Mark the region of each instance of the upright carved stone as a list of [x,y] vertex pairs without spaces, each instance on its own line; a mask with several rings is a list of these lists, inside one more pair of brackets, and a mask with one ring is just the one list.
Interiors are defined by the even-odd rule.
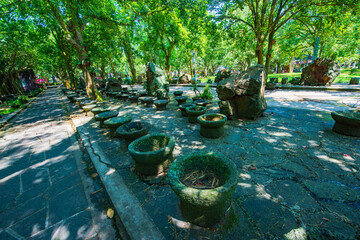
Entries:
[[336,77],[340,75],[340,71],[339,68],[335,62],[329,59],[316,59],[313,63],[303,69],[301,77],[301,81],[302,83],[303,81],[304,85],[316,86],[325,86],[328,82],[330,86],[333,81],[334,81]]
[[146,66],[146,77],[147,79],[146,84],[146,88],[148,95],[158,97],[159,99],[168,98],[169,88],[169,83],[166,79],[165,75],[163,71],[160,67],[155,64],[151,62],[149,62]]
[[183,75],[179,77],[179,83],[182,84],[186,84],[191,83],[191,75],[189,74],[185,74],[187,73],[183,74]]
[[267,75],[265,67],[261,65],[256,65],[258,66],[251,67],[247,70],[239,74],[234,75],[219,82],[216,90],[218,94],[219,99],[223,101],[228,101],[230,104],[231,111],[235,119],[236,118],[240,118],[255,119],[260,116],[267,108],[267,106],[264,94]]
[[228,69],[224,69],[222,70],[217,73],[215,79],[213,80],[217,83],[224,79],[225,79],[231,76],[231,71]]

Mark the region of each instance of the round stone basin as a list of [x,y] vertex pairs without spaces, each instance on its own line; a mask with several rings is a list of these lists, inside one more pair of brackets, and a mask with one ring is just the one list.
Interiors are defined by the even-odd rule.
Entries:
[[192,98],[193,100],[193,102],[200,100],[202,100],[202,98],[198,96]]
[[118,94],[120,93],[118,92],[108,92],[107,95],[113,97]]
[[345,135],[357,137],[360,137],[360,111],[358,110],[347,110],[345,111],[340,111],[332,112],[331,114],[332,118],[336,121],[334,126],[332,131]]
[[129,145],[132,141],[145,135],[149,132],[150,128],[150,127],[147,123],[141,122],[132,122],[125,124],[116,129],[116,136],[124,139],[126,144]]
[[73,99],[75,99],[75,101],[79,102],[87,100],[91,100],[89,98],[85,97],[78,97]]
[[134,159],[136,172],[141,176],[157,176],[165,173],[172,159],[172,155],[175,144],[174,139],[170,135],[159,133],[154,133],[139,138],[132,142],[128,147],[130,155]]
[[155,102],[154,100],[155,107],[156,105],[157,111],[167,110],[166,109],[166,107],[169,102],[168,100],[156,100]]
[[83,106],[92,104],[96,104],[96,100],[86,99],[88,100],[81,101],[79,102],[80,106]]
[[179,106],[180,111],[181,109],[182,116],[188,117],[186,116],[188,116],[186,110],[187,107],[191,107],[195,106],[194,104],[190,103],[186,104],[183,104]]
[[129,96],[130,103],[131,102],[135,103],[138,102],[139,96],[137,95],[133,95]]
[[86,113],[95,108],[99,106],[96,104],[87,104],[82,107],[83,109]]
[[173,95],[174,93],[174,96],[182,96],[183,92],[184,91],[174,91]]
[[131,95],[127,94],[121,94],[120,97],[122,100],[126,101],[129,97]]
[[95,115],[95,121],[99,121],[100,123],[100,127],[105,127],[104,122],[106,120],[110,118],[116,117],[118,115],[118,111],[106,111],[108,112],[103,112]]
[[[194,224],[204,227],[212,226],[220,221],[223,217],[229,205],[232,195],[234,192],[238,183],[238,173],[236,165],[230,160],[212,152],[202,152],[200,151],[185,155],[175,160],[171,165],[168,172],[169,183],[171,187],[180,200],[180,210],[185,219]],[[206,185],[188,185],[186,181],[189,175],[195,172],[204,172],[211,173],[210,184]],[[199,180],[201,178],[195,178],[195,180]]]
[[147,107],[151,107],[153,104],[155,100],[155,98],[151,97],[145,97],[141,100],[146,104]]
[[179,97],[175,97],[175,99],[177,102],[179,106],[186,103],[186,102],[188,98],[185,96],[177,96]]
[[146,91],[143,91],[139,92],[139,93],[141,97],[146,96],[147,96],[147,92]]
[[186,109],[186,112],[188,116],[188,119],[190,123],[197,123],[197,117],[206,113],[206,107],[200,106],[195,106],[191,107],[187,107]]
[[200,99],[202,100],[198,100],[194,102],[197,106],[202,106],[206,107],[207,105],[211,105],[212,102],[208,100],[206,100]]
[[111,110],[111,107],[109,106],[101,106],[91,109],[91,112],[95,115],[101,113],[106,112]]
[[72,102],[76,101],[75,100],[75,98],[79,97],[79,95],[75,93],[76,94],[71,94],[67,95],[68,99]]
[[198,116],[197,120],[199,123],[201,127],[200,128],[200,134],[205,137],[210,138],[217,138],[221,137],[224,133],[224,124],[226,123],[227,119],[225,115],[217,113],[209,113],[211,114],[206,114]]
[[132,117],[130,116],[128,116],[124,115],[126,116],[121,116],[113,117],[104,121],[104,126],[108,128],[109,128],[111,136],[115,137],[116,129],[121,126],[132,121]]

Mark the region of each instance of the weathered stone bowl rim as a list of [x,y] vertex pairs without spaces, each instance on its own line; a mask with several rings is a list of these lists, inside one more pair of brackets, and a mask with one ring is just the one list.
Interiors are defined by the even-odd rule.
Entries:
[[[169,183],[174,192],[180,197],[186,195],[186,200],[190,202],[195,205],[199,204],[195,201],[197,200],[201,201],[201,196],[215,196],[216,200],[208,202],[210,206],[223,201],[224,196],[234,188],[238,182],[238,173],[237,168],[234,162],[229,159],[224,157],[219,154],[214,152],[202,151],[198,151],[196,152],[190,153],[182,156],[178,158],[171,164],[169,168],[168,175]],[[230,173],[228,178],[223,185],[216,188],[210,189],[199,189],[187,186],[180,179],[183,175],[180,174],[180,172],[184,166],[184,162],[188,161],[190,159],[207,157],[209,155],[216,158],[226,166]],[[200,203],[204,206],[206,201]],[[191,191],[184,191],[187,189],[191,189]]]
[[[168,149],[173,149],[173,148],[175,145],[175,141],[173,137],[171,135],[163,133],[153,133],[141,137],[133,141],[128,147],[129,152],[131,152],[139,156],[144,155],[142,156],[150,155],[148,154],[154,155],[159,153],[164,152]],[[169,143],[164,147],[157,150],[153,151],[144,152],[136,151],[134,146],[140,142],[140,143],[145,140],[153,137],[165,137],[169,139]]]
[[[343,111],[337,111],[331,112],[331,115],[334,120],[339,122],[351,125],[354,125],[354,122],[356,126],[360,126],[360,111],[358,110],[345,110]],[[358,113],[359,117],[359,118],[352,116],[347,116],[348,113],[354,114],[352,113]],[[353,122],[352,124],[349,122]]]
[[186,96],[178,96],[174,98],[177,102],[178,101],[186,100],[189,98]]
[[[148,123],[139,121],[135,121],[133,122],[127,123],[123,125],[116,129],[116,133],[122,138],[127,139],[133,139],[130,137],[143,131],[149,131],[150,129],[150,125]],[[129,125],[130,124],[142,124],[143,126],[142,128],[136,131],[131,131],[133,132],[124,131],[120,132],[117,130],[121,130]]]
[[169,103],[169,100],[161,99],[157,100],[155,100],[154,103],[156,105],[165,105]]
[[[201,113],[205,111],[206,113],[207,108],[203,106],[191,106],[193,107],[189,107],[185,108],[187,113],[191,115],[198,114],[203,114],[205,113]],[[201,110],[194,110],[191,108],[201,108]]]
[[[124,123],[128,123],[129,118],[131,123],[132,119],[132,116],[128,115],[123,115],[125,116],[116,116],[108,119],[104,121],[104,125],[107,126],[111,127],[112,126],[116,126],[117,124]],[[115,123],[110,123],[113,118],[119,118],[119,119],[123,118],[125,120],[120,122],[121,121],[119,121]]]
[[[211,127],[213,125],[214,125],[213,127],[220,127],[224,125],[226,123],[227,119],[226,115],[225,115],[218,113],[209,113],[207,114],[199,115],[197,119],[200,125],[204,125],[206,127]],[[210,117],[213,116],[219,116],[223,118],[220,120],[212,121],[208,121],[201,118],[206,117]]]

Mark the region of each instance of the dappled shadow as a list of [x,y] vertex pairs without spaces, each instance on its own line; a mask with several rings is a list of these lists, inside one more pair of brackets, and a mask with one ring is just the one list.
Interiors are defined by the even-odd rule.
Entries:
[[[225,220],[211,230],[186,229],[182,232],[171,224],[169,226],[168,215],[180,221],[186,221],[181,215],[178,205],[178,199],[167,184],[166,179],[156,182],[141,182],[134,172],[134,163],[123,140],[111,138],[106,129],[100,129],[91,116],[79,116],[80,111],[76,106],[72,108],[79,126],[83,127],[88,131],[92,141],[96,142],[136,196],[165,237],[173,237],[175,231],[180,236],[204,236],[224,239],[281,238],[286,234],[305,230],[305,233],[316,234],[318,229],[348,236],[354,236],[354,226],[360,224],[359,209],[360,196],[358,175],[360,154],[360,139],[340,135],[330,131],[334,123],[329,112],[343,107],[334,102],[319,103],[322,99],[317,95],[311,100],[308,92],[302,93],[294,100],[291,95],[295,91],[288,91],[288,99],[276,97],[275,93],[266,93],[270,96],[269,107],[262,117],[256,120],[233,120],[226,123],[224,136],[217,139],[206,139],[199,134],[199,124],[191,124],[178,110],[177,104],[172,97],[165,111],[157,112],[155,107],[148,108],[141,104],[134,104],[113,100],[113,104],[120,104],[119,115],[131,115],[134,121],[145,121],[151,125],[150,133],[160,132],[172,135],[176,142],[174,158],[199,150],[216,151],[234,161],[240,173],[239,183],[234,194],[232,209],[227,212]],[[188,87],[172,87],[170,91],[181,90],[187,95],[192,94]],[[218,107],[216,103],[208,108],[208,112],[218,112]],[[343,95],[336,93],[333,101],[341,101]],[[325,98],[333,95],[326,93]],[[352,95],[345,94],[349,99]],[[231,218],[234,213],[236,220]]]
[[74,138],[71,128],[65,123],[66,115],[58,95],[59,89],[52,89],[44,92],[42,96],[38,99],[27,109],[13,119],[5,128],[1,129],[0,148],[0,191],[2,202],[0,209],[0,221],[2,230],[0,237],[6,239],[16,236],[25,239],[84,239],[96,235],[90,214],[87,210],[88,205],[81,182],[76,162],[75,151],[79,151],[78,146],[73,144],[70,138]]

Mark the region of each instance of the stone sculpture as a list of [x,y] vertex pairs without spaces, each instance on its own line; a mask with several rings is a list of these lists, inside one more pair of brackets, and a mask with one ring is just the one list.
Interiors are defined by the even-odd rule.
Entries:
[[155,64],[151,62],[149,62],[146,66],[146,79],[147,77],[146,84],[146,89],[149,96],[153,96],[159,98],[157,99],[161,99],[168,98],[169,88],[169,83],[166,79],[165,75],[163,71],[160,67]]
[[213,80],[217,83],[224,79],[225,79],[231,76],[231,71],[228,69],[224,69],[222,70],[217,73],[215,79]]
[[241,73],[240,74],[234,75],[219,82],[216,90],[218,94],[219,99],[223,101],[228,101],[230,105],[231,112],[234,118],[240,118],[255,119],[262,115],[262,114],[267,108],[266,100],[264,95],[266,79],[267,79],[267,74],[264,66],[260,65],[256,65]]
[[183,74],[183,75],[179,77],[179,83],[182,84],[187,84],[191,83],[191,75],[189,74],[185,74],[187,73]]
[[336,63],[333,61],[329,59],[320,59],[320,58],[313,61],[315,62],[311,64],[303,69],[301,77],[301,81],[302,83],[303,81],[304,85],[314,86],[325,86],[328,82],[329,86],[336,78],[336,77],[340,75],[340,70]]

